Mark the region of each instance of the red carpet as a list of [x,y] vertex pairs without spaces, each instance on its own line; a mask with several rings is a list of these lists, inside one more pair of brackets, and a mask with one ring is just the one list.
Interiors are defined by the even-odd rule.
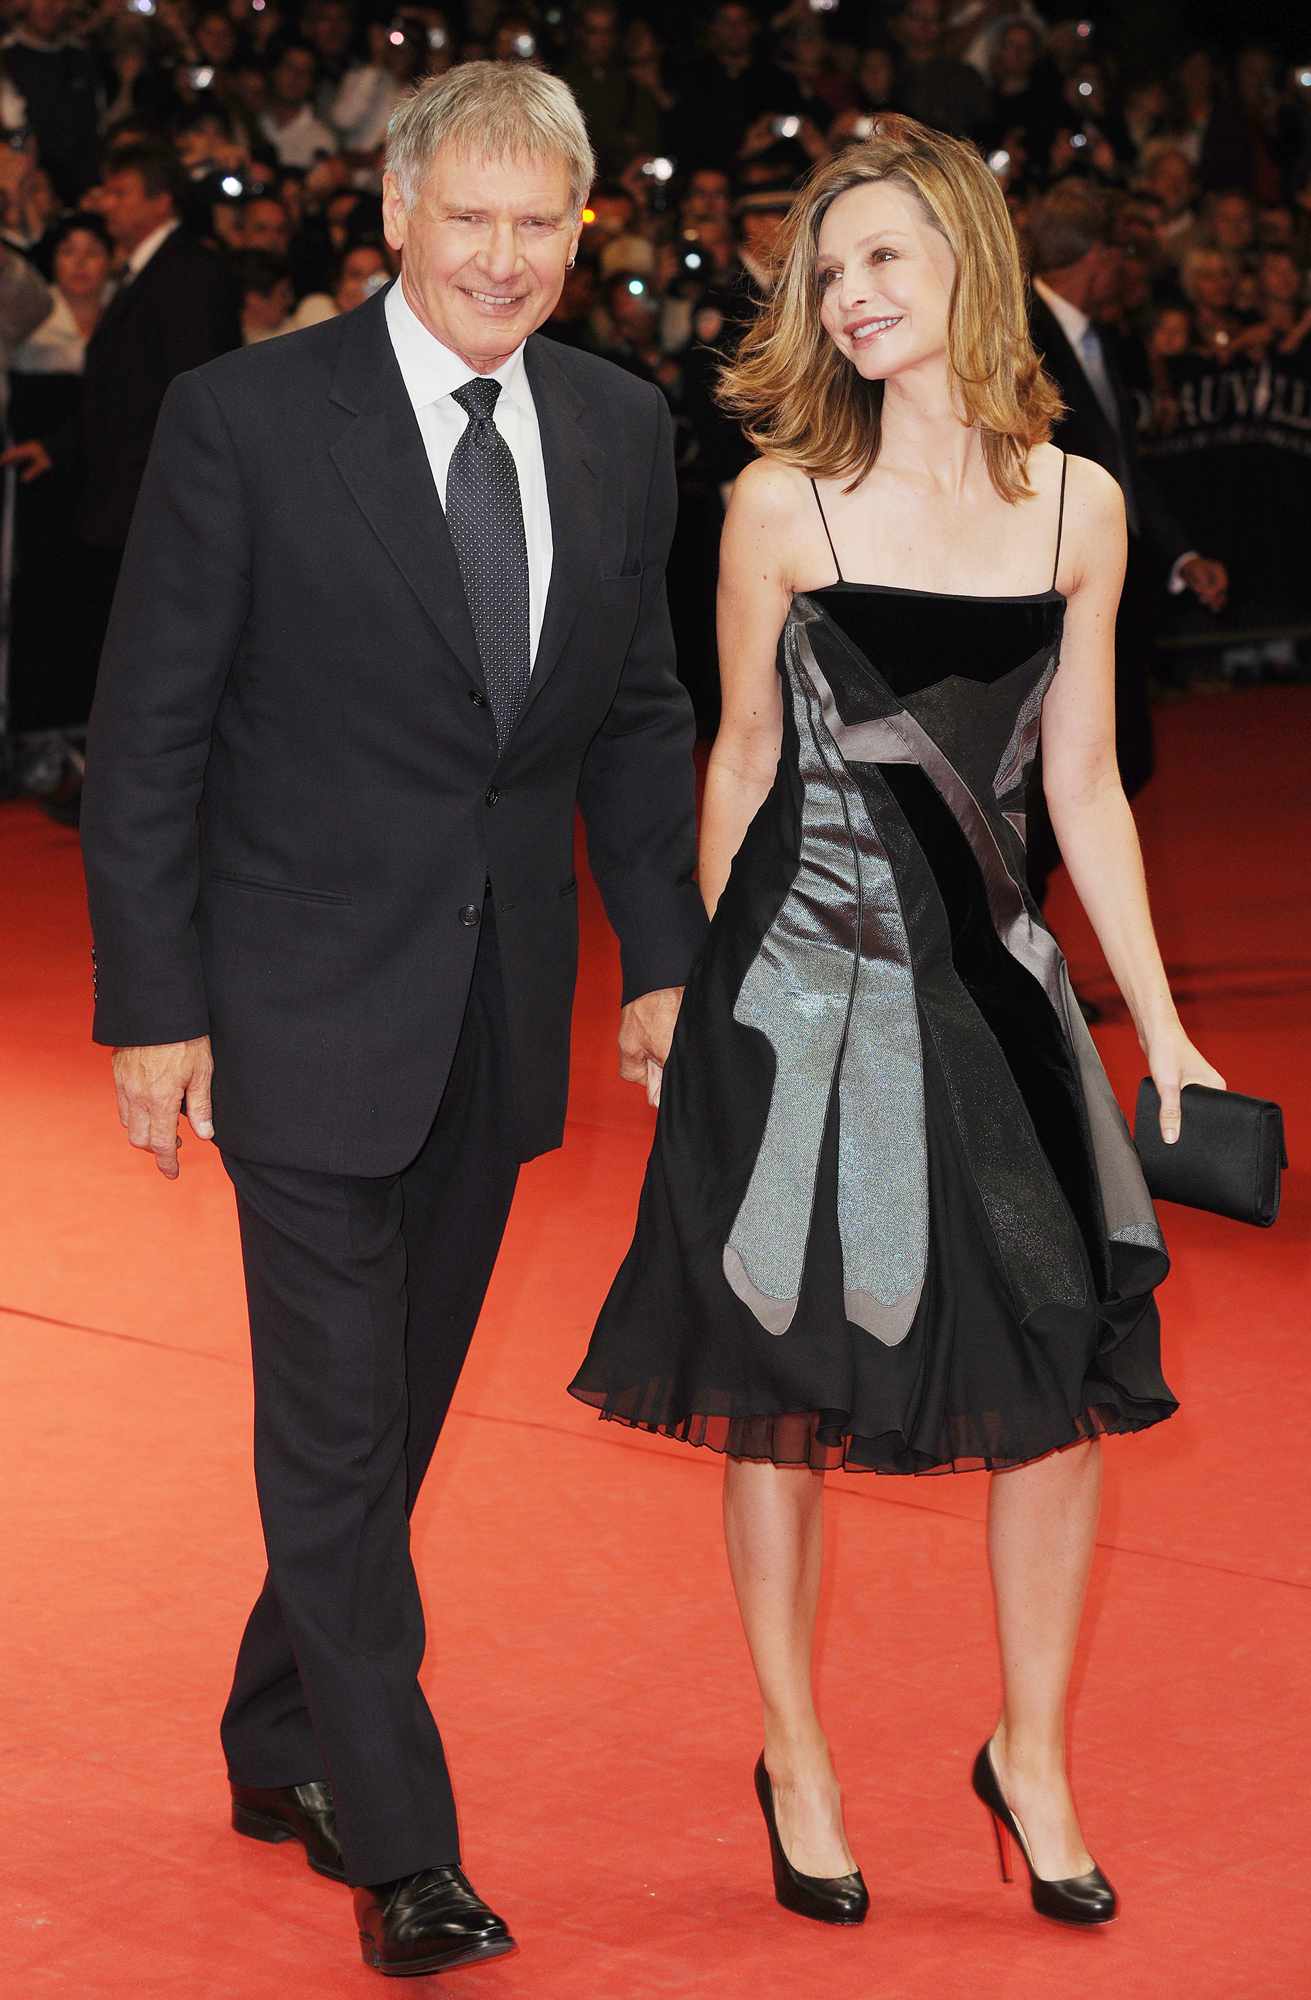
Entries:
[[[1123,1895],[1122,1921],[1090,1937],[1042,1924],[998,1878],[986,1819],[966,1790],[967,1763],[993,1718],[995,1671],[981,1538],[985,1477],[829,1480],[832,1549],[823,1644],[823,1698],[875,1913],[860,1933],[820,1932],[774,1907],[749,1772],[758,1747],[753,1692],[719,1545],[719,1460],[601,1426],[563,1393],[630,1225],[650,1114],[613,1076],[615,954],[589,895],[569,1145],[527,1170],[482,1328],[417,1523],[417,1555],[436,1629],[426,1675],[458,1780],[470,1874],[520,1935],[519,1957],[454,1979],[483,2000],[757,2000],[1193,1996],[1277,2000],[1311,1992],[1307,1743],[1311,1727],[1311,1550],[1308,1546],[1308,1009],[1306,756],[1311,690],[1259,690],[1165,710],[1160,773],[1140,811],[1162,941],[1187,1022],[1233,1085],[1284,1099],[1295,1163],[1273,1233],[1164,1210],[1175,1270],[1164,1293],[1167,1371],[1184,1410],[1164,1429],[1107,1445],[1108,1497],[1076,1690],[1076,1780],[1090,1841]],[[87,1043],[89,959],[74,839],[25,806],[0,809],[1,1324],[7,1482],[3,1965],[15,1995],[181,1995],[200,2000],[367,1994],[344,1891],[308,1873],[294,1848],[263,1849],[229,1833],[215,1727],[233,1648],[262,1564],[248,1461],[249,1394],[237,1248],[228,1187],[215,1158],[193,1141],[172,1189],[121,1139],[101,1053]],[[1063,892],[1053,914],[1084,990],[1106,992],[1086,928]],[[486,1613],[453,1616],[440,1603],[451,1549],[457,1573],[501,1576]],[[1141,1071],[1133,1033],[1117,1012],[1098,1036],[1123,1103]]]

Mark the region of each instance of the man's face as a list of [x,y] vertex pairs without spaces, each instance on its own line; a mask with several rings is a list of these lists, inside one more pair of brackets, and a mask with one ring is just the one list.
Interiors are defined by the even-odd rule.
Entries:
[[728,216],[730,205],[730,186],[727,176],[717,170],[700,169],[691,176],[682,208],[682,216],[685,224],[696,225],[709,220],[723,220]]
[[1186,208],[1193,195],[1193,176],[1190,164],[1183,154],[1173,151],[1166,151],[1159,155],[1152,167],[1148,179],[1149,188],[1161,199],[1168,215],[1176,215]]
[[717,9],[713,20],[712,39],[717,52],[729,58],[740,60],[750,54],[755,36],[755,23],[746,5],[728,4]]
[[26,23],[33,36],[44,41],[57,41],[63,32],[70,11],[69,0],[29,0],[25,12]]
[[313,59],[306,51],[294,48],[286,50],[272,73],[272,90],[275,100],[290,108],[298,107],[307,102],[314,89],[316,81],[316,66]]
[[414,206],[406,211],[394,175],[384,177],[384,217],[387,242],[402,255],[405,296],[428,330],[478,372],[491,372],[549,317],[560,297],[567,261],[576,254],[581,222],[570,195],[568,171],[562,158],[488,161],[446,146],[437,153]]
[[1113,315],[1121,303],[1121,285],[1123,266],[1122,252],[1116,244],[1104,242],[1096,245],[1090,270],[1091,283],[1088,302],[1090,312],[1093,317]]
[[1225,250],[1244,251],[1251,245],[1254,232],[1254,218],[1251,204],[1244,195],[1238,193],[1222,194],[1216,198],[1212,210],[1212,224],[1214,239],[1218,246]]
[[290,219],[280,203],[270,198],[262,197],[248,201],[244,210],[243,242],[246,248],[264,251],[281,256],[286,256],[290,240]]
[[305,30],[308,37],[326,60],[337,61],[349,52],[353,34],[353,19],[348,8],[334,4],[334,0],[321,0],[321,4],[306,17]]
[[582,60],[592,66],[600,67],[609,63],[614,54],[617,36],[615,15],[609,7],[587,7],[581,15],[578,32],[578,47]]
[[110,172],[103,183],[100,192],[100,212],[116,248],[127,256],[158,228],[174,217],[172,197],[167,193],[152,195],[147,191],[142,174],[134,168]]
[[897,22],[897,29],[908,54],[914,59],[923,60],[936,54],[940,37],[942,11],[941,0],[909,0]]
[[224,143],[226,135],[222,120],[216,119],[193,126],[176,138],[176,151],[183,166],[188,170],[202,166],[216,157],[216,149]]

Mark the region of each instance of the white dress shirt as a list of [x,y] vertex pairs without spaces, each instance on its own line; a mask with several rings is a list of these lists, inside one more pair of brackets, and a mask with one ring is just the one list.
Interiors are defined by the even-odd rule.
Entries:
[[[1065,335],[1084,374],[1105,412],[1107,396],[1114,395],[1104,368],[1100,384],[1091,368],[1083,342],[1092,324],[1091,317],[1060,294],[1039,276],[1032,281],[1034,291],[1045,303]],[[1167,580],[1167,590],[1172,595],[1178,595],[1187,587],[1183,572],[1186,565],[1194,559],[1198,551],[1188,549],[1174,561]],[[1118,435],[1120,426],[1117,412],[1113,425]]]
[[276,152],[280,164],[284,167],[309,170],[319,157],[333,154],[338,148],[336,135],[315,113],[311,105],[307,103],[301,106],[290,120],[281,123],[270,113],[263,114],[259,121],[262,131]]
[[[387,292],[384,308],[391,340],[405,387],[416,416],[438,496],[444,510],[450,460],[469,420],[452,393],[472,378],[474,370],[426,330],[406,299],[399,278]],[[530,658],[535,661],[552,569],[553,545],[548,495],[538,420],[528,380],[522,343],[492,375],[502,386],[492,420],[514,457],[523,514],[530,586]]]

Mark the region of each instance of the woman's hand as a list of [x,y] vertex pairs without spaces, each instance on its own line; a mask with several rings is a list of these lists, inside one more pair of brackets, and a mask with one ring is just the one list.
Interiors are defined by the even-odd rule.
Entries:
[[1180,1025],[1154,1039],[1145,1050],[1150,1074],[1160,1096],[1160,1128],[1163,1141],[1169,1145],[1178,1141],[1181,1125],[1180,1093],[1185,1085],[1195,1083],[1218,1089],[1226,1089],[1225,1080],[1202,1056],[1185,1034]]

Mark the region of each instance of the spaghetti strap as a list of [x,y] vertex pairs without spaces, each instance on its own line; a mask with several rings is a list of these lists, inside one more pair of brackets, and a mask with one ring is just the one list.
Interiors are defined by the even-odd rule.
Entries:
[[1052,578],[1051,589],[1055,590],[1060,555],[1067,468],[1068,454],[1062,451],[1062,466],[1055,557]]
[[810,481],[827,539],[837,572],[836,582],[844,581],[843,575],[833,542],[815,480],[812,476]]

